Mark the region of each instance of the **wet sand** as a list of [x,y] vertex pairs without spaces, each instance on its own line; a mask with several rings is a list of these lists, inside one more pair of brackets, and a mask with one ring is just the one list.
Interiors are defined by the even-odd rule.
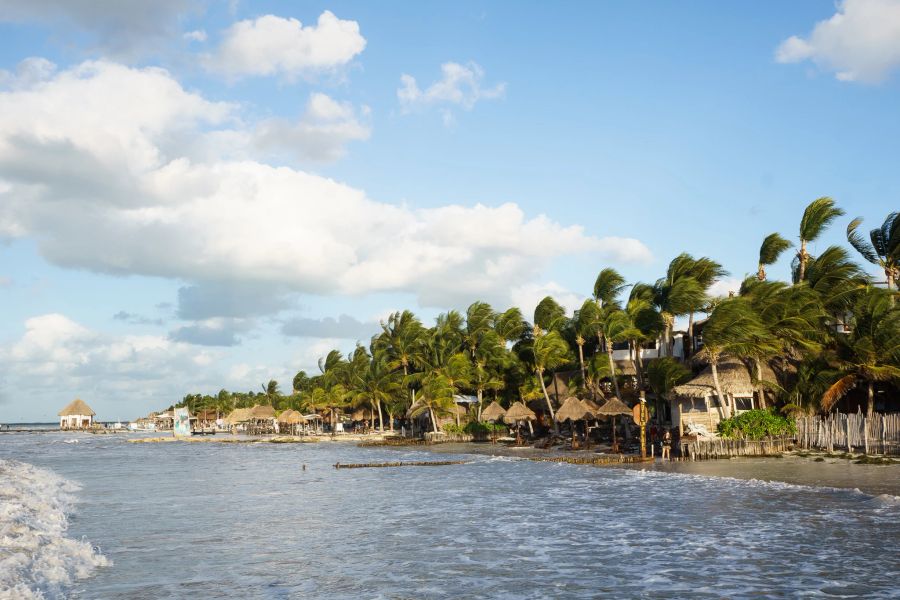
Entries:
[[[870,465],[854,464],[852,460],[830,457],[825,454],[813,454],[803,457],[787,452],[782,458],[738,458],[723,460],[665,462],[660,459],[650,463],[604,465],[604,468],[617,468],[647,470],[702,476],[725,477],[746,480],[774,481],[805,486],[856,489],[871,495],[887,494],[900,497],[900,464],[884,465]],[[415,447],[437,453],[463,453],[498,456],[516,456],[529,459],[552,456],[580,457],[599,456],[595,451],[579,451],[543,450],[530,447],[517,448],[479,443],[451,443]]]

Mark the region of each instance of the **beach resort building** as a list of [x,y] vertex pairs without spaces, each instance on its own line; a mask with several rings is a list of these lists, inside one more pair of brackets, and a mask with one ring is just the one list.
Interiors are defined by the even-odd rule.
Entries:
[[[716,432],[718,423],[726,417],[726,409],[720,405],[717,395],[711,367],[707,366],[695,377],[686,383],[675,387],[670,394],[670,406],[673,426],[677,426],[682,435],[689,424],[701,425],[711,432]],[[740,360],[728,358],[719,362],[717,368],[719,381],[728,412],[733,416],[756,408],[754,394],[756,387],[746,366]],[[775,381],[774,375],[768,367],[764,367],[763,380]]]
[[96,414],[85,402],[80,399],[75,399],[59,412],[60,422],[60,429],[84,429],[92,427],[93,423],[93,418]]

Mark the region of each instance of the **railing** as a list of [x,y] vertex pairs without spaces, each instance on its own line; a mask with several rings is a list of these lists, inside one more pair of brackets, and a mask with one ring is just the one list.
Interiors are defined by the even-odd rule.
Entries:
[[848,452],[861,451],[867,454],[900,454],[900,413],[880,414],[876,413],[870,416],[860,412],[853,414],[836,413],[825,416],[802,417],[797,419],[797,442],[800,447],[806,449],[822,449],[832,452],[836,448],[842,449]]

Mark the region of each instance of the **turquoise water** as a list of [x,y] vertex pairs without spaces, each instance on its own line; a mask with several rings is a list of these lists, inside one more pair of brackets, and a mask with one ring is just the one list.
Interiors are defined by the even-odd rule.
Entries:
[[[17,590],[52,598],[548,598],[643,597],[650,598],[792,597],[897,598],[900,501],[895,496],[873,496],[854,491],[473,456],[450,456],[473,461],[459,466],[389,469],[334,470],[333,463],[444,459],[425,452],[358,448],[350,444],[128,444],[126,436],[46,433],[0,435],[0,491],[9,505],[29,493],[65,496],[55,509],[67,517],[67,528],[43,534],[49,557],[54,536],[71,541],[55,560],[21,566],[15,573]],[[15,526],[39,526],[42,507],[24,516],[0,512],[6,545]],[[28,467],[38,487],[14,490],[10,482],[22,480]],[[41,570],[51,563],[69,571],[70,577],[46,578]]]

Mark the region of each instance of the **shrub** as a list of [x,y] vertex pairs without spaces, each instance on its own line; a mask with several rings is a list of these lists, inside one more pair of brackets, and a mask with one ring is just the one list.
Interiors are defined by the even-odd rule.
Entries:
[[768,410],[757,409],[742,413],[734,417],[721,421],[718,425],[718,431],[722,437],[734,439],[739,438],[756,440],[771,436],[779,436],[793,434],[797,431],[794,421]]
[[506,426],[502,424],[486,422],[469,422],[464,429],[465,433],[471,434],[473,435],[481,433],[486,434],[505,432]]
[[450,424],[445,424],[442,428],[445,433],[450,434],[459,434],[463,433],[463,427],[459,426],[454,423],[448,423]]

